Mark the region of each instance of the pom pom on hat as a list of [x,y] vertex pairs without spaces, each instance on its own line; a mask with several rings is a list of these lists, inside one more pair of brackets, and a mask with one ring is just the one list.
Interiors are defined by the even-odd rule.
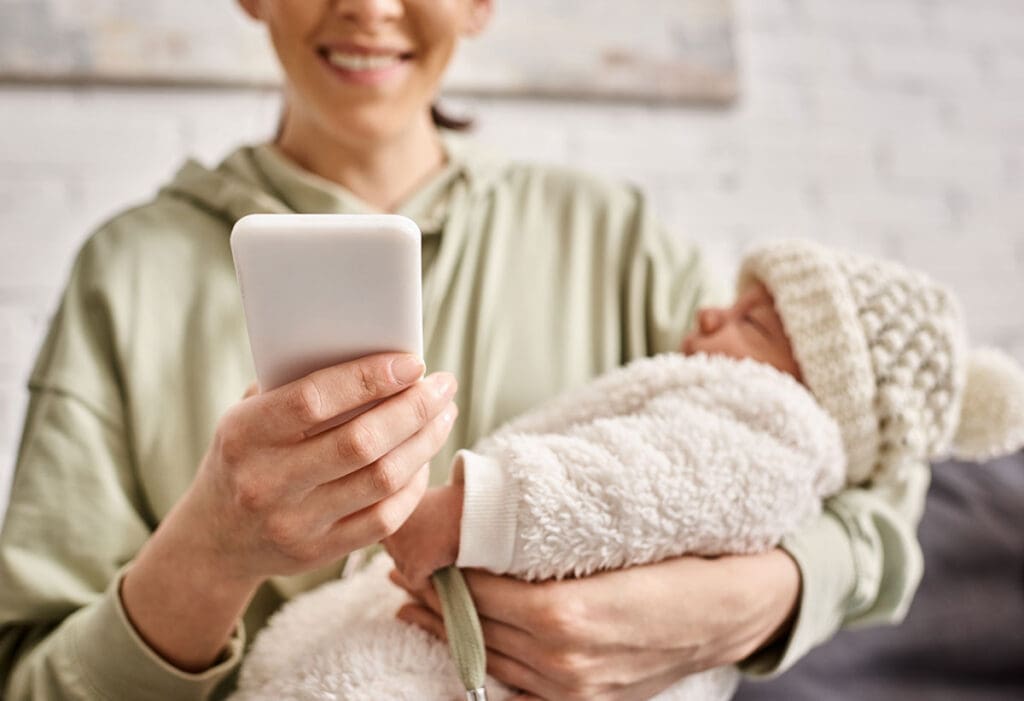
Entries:
[[1024,447],[1024,371],[1007,355],[994,349],[984,348],[973,351],[968,358],[967,378],[959,424],[953,440],[953,455],[960,459],[980,462],[1005,454],[1014,452]]

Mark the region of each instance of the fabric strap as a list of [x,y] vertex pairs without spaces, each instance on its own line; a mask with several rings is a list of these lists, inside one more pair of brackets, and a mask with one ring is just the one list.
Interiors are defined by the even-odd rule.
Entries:
[[478,615],[469,590],[461,571],[456,566],[450,566],[434,572],[432,580],[441,602],[443,617],[451,652],[457,672],[467,691],[484,688],[486,668],[486,650]]

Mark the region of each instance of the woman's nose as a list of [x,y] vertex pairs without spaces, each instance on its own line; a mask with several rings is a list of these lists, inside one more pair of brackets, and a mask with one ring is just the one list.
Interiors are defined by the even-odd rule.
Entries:
[[385,21],[401,16],[403,8],[403,0],[336,0],[334,4],[335,12],[354,21],[359,24],[373,24],[378,22]]
[[722,311],[716,308],[706,308],[698,311],[698,325],[702,334],[713,334],[719,329],[722,323]]

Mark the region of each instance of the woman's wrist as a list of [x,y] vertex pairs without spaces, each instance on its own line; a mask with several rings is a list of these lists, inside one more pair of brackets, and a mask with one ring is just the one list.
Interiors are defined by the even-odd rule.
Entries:
[[751,589],[749,595],[753,596],[754,616],[751,620],[752,646],[744,658],[761,651],[789,636],[796,619],[801,593],[801,575],[797,563],[784,549],[776,548],[756,557],[757,563],[751,561],[757,571],[737,580],[741,585]]
[[122,580],[120,594],[122,605],[129,620],[140,637],[167,662],[186,672],[200,672],[214,665],[230,639],[239,619],[262,580],[258,577],[236,574],[219,559],[215,549],[203,539],[204,531],[196,522],[183,516],[188,505],[180,502],[140,551]]

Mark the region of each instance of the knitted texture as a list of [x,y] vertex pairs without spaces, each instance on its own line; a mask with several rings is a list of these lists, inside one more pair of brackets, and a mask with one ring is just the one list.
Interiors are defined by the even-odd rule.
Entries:
[[808,241],[789,240],[771,243],[754,248],[743,261],[738,284],[742,290],[757,278],[770,290],[807,386],[840,425],[849,463],[848,480],[855,483],[898,472],[902,464],[941,456],[948,451],[957,426],[966,373],[964,333],[959,306],[951,293],[924,275],[890,262],[830,250]]

